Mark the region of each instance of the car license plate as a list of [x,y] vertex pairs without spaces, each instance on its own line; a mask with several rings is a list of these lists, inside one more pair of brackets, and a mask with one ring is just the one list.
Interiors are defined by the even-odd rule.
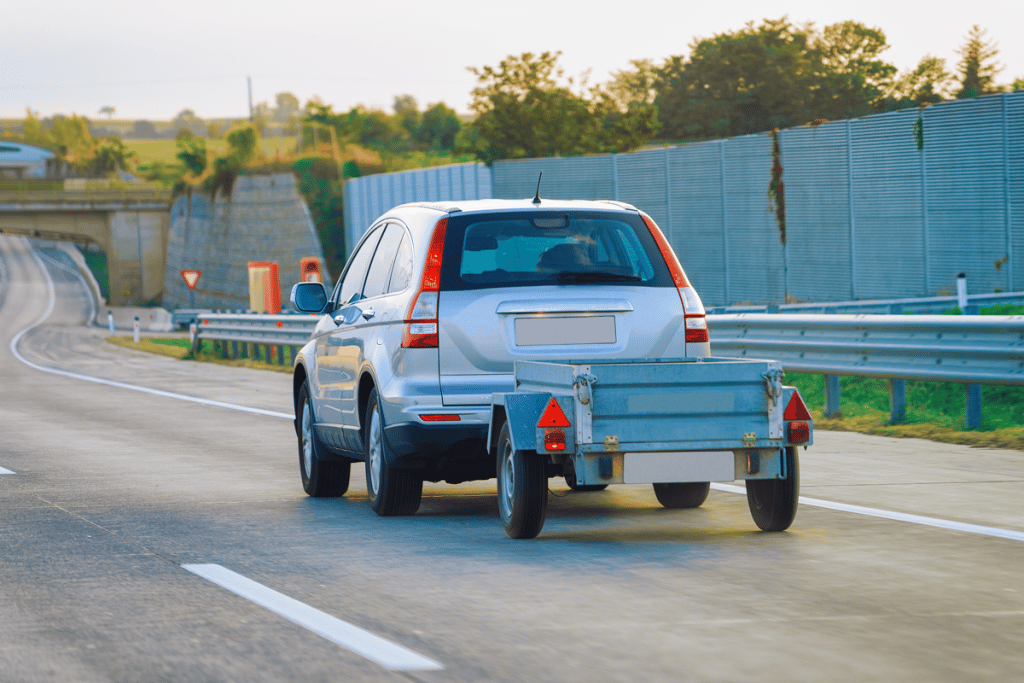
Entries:
[[516,318],[515,323],[516,346],[523,346],[604,344],[616,343],[615,316],[559,317],[545,317]]

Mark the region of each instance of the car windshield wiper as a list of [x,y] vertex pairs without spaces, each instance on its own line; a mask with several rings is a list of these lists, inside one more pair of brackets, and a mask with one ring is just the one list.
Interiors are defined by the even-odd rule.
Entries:
[[599,271],[562,271],[557,274],[557,280],[559,284],[586,282],[641,282],[642,278],[636,275]]

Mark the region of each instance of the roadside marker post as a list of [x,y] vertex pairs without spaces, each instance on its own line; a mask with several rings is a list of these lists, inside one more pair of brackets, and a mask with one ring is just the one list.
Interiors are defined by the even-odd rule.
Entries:
[[140,334],[139,317],[135,315],[134,320],[134,342],[137,343],[140,341]]
[[114,318],[112,312],[108,310],[107,318],[108,322],[109,334],[113,335],[115,331],[115,327]]

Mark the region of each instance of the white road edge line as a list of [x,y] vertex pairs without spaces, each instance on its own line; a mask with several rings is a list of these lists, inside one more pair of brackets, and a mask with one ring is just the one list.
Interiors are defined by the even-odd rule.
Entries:
[[271,589],[217,564],[182,564],[182,568],[273,612],[327,639],[392,671],[414,671],[439,670],[445,667],[435,661]]
[[[905,513],[896,512],[805,497],[801,496],[798,500],[800,504],[856,514],[964,532],[1024,542],[1024,532],[941,519]],[[745,494],[745,487],[726,484],[711,484],[713,489],[728,492]]]
[[22,363],[39,371],[71,378],[144,393],[216,407],[279,418],[293,420],[295,415],[207,399],[105,379],[38,365],[23,357],[18,350],[19,342],[24,335],[44,322],[51,314],[55,306],[56,300],[53,282],[41,258],[33,248],[30,252],[46,278],[50,298],[48,308],[37,322],[17,333],[11,341],[9,347],[13,355]]
[[0,475],[12,475],[17,473],[2,467],[0,467]]

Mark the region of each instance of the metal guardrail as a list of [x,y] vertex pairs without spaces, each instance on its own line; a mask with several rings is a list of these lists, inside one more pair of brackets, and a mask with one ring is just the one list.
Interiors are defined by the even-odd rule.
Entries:
[[769,358],[781,361],[784,370],[826,375],[825,415],[832,416],[840,412],[839,375],[848,375],[890,379],[891,421],[900,423],[906,416],[905,380],[918,380],[962,383],[966,385],[967,427],[980,426],[982,409],[981,384],[1024,386],[1024,316],[938,316],[846,315],[810,314],[736,314],[707,316],[713,353],[720,356]]
[[319,317],[297,314],[210,313],[196,310],[196,328],[194,347],[204,340],[220,342],[219,349],[223,357],[239,358],[242,354],[255,359],[262,355],[267,362],[274,362],[275,351],[277,364],[285,365],[284,347],[290,347],[290,360],[294,359],[298,348],[307,343]]
[[[800,303],[776,305],[737,305],[722,307],[708,307],[708,313],[715,314],[760,313],[823,314],[876,314],[929,313],[954,309],[959,305],[957,296],[915,298],[834,302]],[[965,312],[976,314],[981,307],[1003,304],[1024,305],[1024,292],[1001,292],[1003,293],[971,294],[967,296],[968,304]]]
[[[1024,386],[1024,316],[983,316],[803,314],[773,314],[745,313],[707,316],[714,356],[764,358],[781,361],[785,371],[826,375],[826,416],[839,413],[839,376],[860,376],[890,379],[893,422],[901,421],[906,415],[905,380],[921,380],[967,384],[967,426],[981,425],[981,384]],[[313,316],[290,314],[280,315],[198,312],[197,338],[233,343],[233,357],[239,357],[238,343],[277,348],[279,364],[284,362],[282,346],[292,346],[292,356],[308,339],[319,318]],[[222,344],[222,354],[228,355],[227,344]]]

